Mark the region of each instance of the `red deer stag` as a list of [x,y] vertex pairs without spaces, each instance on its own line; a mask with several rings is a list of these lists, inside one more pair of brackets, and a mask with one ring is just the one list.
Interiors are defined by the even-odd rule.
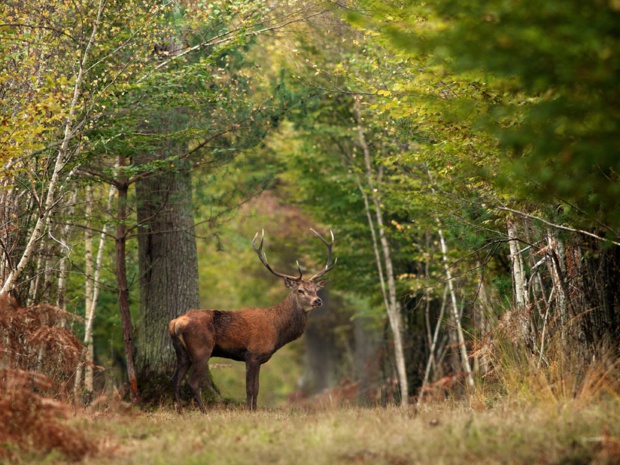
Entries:
[[290,294],[279,304],[270,308],[252,308],[236,311],[202,310],[191,310],[170,322],[169,330],[177,358],[177,368],[171,380],[175,393],[175,401],[178,412],[181,413],[180,392],[180,384],[191,366],[194,366],[189,382],[194,397],[201,411],[206,412],[200,393],[200,387],[204,377],[208,361],[213,356],[246,362],[246,407],[251,410],[256,410],[259,387],[259,376],[260,366],[269,360],[275,352],[286,344],[299,338],[304,332],[309,311],[323,304],[316,292],[326,284],[328,280],[316,281],[335,266],[336,260],[332,263],[332,246],[335,238],[330,230],[332,242],[327,242],[322,236],[312,229],[328,249],[327,263],[324,268],[309,279],[302,279],[302,270],[297,262],[298,276],[291,276],[274,271],[268,263],[262,250],[264,235],[263,229],[258,249],[255,244],[258,234],[253,237],[252,246],[264,266],[274,275],[284,279],[285,286],[291,290]]

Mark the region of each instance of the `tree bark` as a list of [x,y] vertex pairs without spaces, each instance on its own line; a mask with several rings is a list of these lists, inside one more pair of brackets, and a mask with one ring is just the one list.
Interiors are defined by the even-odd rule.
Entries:
[[[461,361],[466,377],[466,381],[469,388],[473,389],[475,385],[469,360],[462,327],[456,297],[453,281],[448,259],[447,246],[445,242],[441,227],[441,223],[438,216],[435,216],[435,220],[438,226],[438,232],[446,276],[447,282],[452,304],[452,316],[455,327]],[[427,174],[432,184],[433,179],[430,171],[427,167]],[[431,185],[431,189],[434,193],[434,189]]]
[[[96,259],[93,258],[92,229],[92,207],[94,202],[92,185],[87,187],[86,212],[85,241],[86,281],[85,286],[85,323],[84,338],[85,352],[83,370],[81,365],[76,372],[75,389],[74,398],[78,400],[78,393],[82,379],[82,370],[84,374],[84,386],[83,397],[87,404],[92,400],[94,389],[94,358],[93,329],[100,284],[101,264],[102,264],[105,241],[108,234],[109,223],[104,224],[100,235]],[[106,212],[111,211],[115,188],[112,184],[109,189]]]
[[[129,297],[129,289],[127,277],[126,263],[127,217],[127,207],[128,183],[126,177],[122,174],[118,180],[116,185],[118,193],[118,211],[116,231],[116,274],[119,306],[123,333],[124,345],[131,401],[134,405],[140,403],[140,397],[134,359],[133,327],[131,320]],[[126,165],[125,157],[120,155],[118,166],[122,168]]]
[[[461,361],[466,377],[467,384],[470,389],[473,389],[475,385],[469,360],[459,313],[452,277],[447,256],[447,248],[442,231],[439,227],[438,231],[443,258],[448,285],[449,292],[451,297],[452,307],[452,315],[455,326],[461,360]],[[440,220],[436,218],[438,225]]]
[[53,169],[47,189],[44,203],[39,206],[39,215],[21,258],[15,268],[11,270],[2,287],[0,293],[4,293],[13,289],[19,277],[31,258],[37,243],[44,233],[48,218],[56,202],[56,194],[61,173],[67,161],[69,144],[72,137],[72,131],[81,91],[84,73],[91,49],[95,41],[100,20],[105,1],[101,0],[99,4],[97,17],[80,61],[77,75],[75,79],[73,94],[67,119],[64,129],[64,136],[56,157]]
[[[359,98],[355,103],[355,108],[357,119],[358,138],[363,151],[366,170],[366,178],[374,208],[385,269],[388,291],[386,296],[384,281],[381,282],[384,300],[394,341],[394,349],[396,366],[401,394],[401,406],[406,407],[409,403],[408,383],[402,333],[402,322],[396,297],[395,280],[389,245],[385,232],[382,210],[378,195],[378,190],[375,186],[373,178],[370,156],[370,150],[366,141],[362,122]],[[364,195],[367,214],[371,231],[380,274],[382,274],[381,261],[369,207],[366,195],[358,180],[358,186]]]
[[[147,400],[156,400],[168,391],[168,378],[174,370],[176,360],[167,328],[169,321],[193,308],[200,307],[197,255],[193,213],[191,176],[189,163],[180,160],[175,171],[158,173],[138,182],[136,186],[139,232],[138,238],[140,287],[140,304],[138,330],[138,346],[137,359],[140,378],[149,381]],[[148,157],[140,156],[143,161]]]
[[513,292],[518,324],[521,334],[521,339],[528,347],[532,347],[532,342],[529,329],[530,320],[526,314],[529,301],[528,296],[527,281],[524,264],[518,242],[518,233],[516,225],[512,219],[507,219],[507,230],[510,253],[510,257],[512,268],[512,272]]

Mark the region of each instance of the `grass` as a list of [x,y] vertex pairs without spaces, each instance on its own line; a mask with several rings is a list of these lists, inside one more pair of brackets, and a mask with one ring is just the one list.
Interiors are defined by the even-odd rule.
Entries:
[[[553,354],[545,364],[510,344],[500,345],[497,338],[492,355],[492,370],[477,380],[476,390],[468,395],[457,389],[448,400],[427,402],[417,408],[375,407],[319,408],[310,402],[292,407],[280,397],[280,408],[263,408],[256,412],[247,412],[242,406],[229,404],[213,407],[204,415],[188,407],[182,416],[166,407],[150,412],[124,407],[118,398],[103,396],[85,411],[62,407],[54,414],[47,399],[39,399],[38,408],[33,408],[32,398],[38,398],[28,385],[5,398],[0,410],[0,438],[0,456],[20,464],[71,463],[59,450],[71,457],[83,457],[75,452],[84,435],[84,463],[91,465],[217,465],[252,464],[373,465],[547,464],[552,465],[620,465],[620,362],[615,356],[601,357],[587,364],[575,362],[570,354]],[[73,416],[56,425],[53,419],[72,412]],[[443,387],[431,399],[444,398]],[[19,438],[20,449],[9,440]],[[49,453],[35,451],[52,448],[56,450]]]
[[[344,408],[327,411],[305,411],[294,409],[272,409],[249,413],[240,407],[216,408],[203,415],[195,411],[188,411],[181,416],[164,409],[151,413],[133,411],[122,413],[99,413],[75,417],[71,423],[99,443],[99,453],[85,460],[89,465],[104,464],[114,465],[145,464],[160,465],[223,464],[229,465],[250,463],[331,465],[344,464],[499,464],[620,464],[620,404],[616,398],[586,406],[569,404],[513,405],[503,404],[478,412],[468,405],[448,402],[421,406],[417,412],[390,408]],[[60,456],[48,456],[46,462],[62,463]],[[31,462],[25,456],[20,463],[42,463],[41,456]]]

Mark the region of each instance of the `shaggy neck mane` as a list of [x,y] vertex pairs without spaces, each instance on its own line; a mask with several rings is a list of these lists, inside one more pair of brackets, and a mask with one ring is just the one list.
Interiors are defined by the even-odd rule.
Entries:
[[283,301],[272,309],[277,313],[276,323],[280,337],[279,338],[276,346],[279,348],[288,343],[300,337],[303,333],[306,326],[308,313],[297,303],[294,292],[291,292],[284,301]]

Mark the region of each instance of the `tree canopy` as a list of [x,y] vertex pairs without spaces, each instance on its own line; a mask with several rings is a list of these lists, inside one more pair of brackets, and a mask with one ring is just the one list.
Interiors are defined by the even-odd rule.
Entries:
[[[502,361],[494,351],[507,340],[521,348],[536,368],[552,367],[554,357],[577,357],[580,363],[617,351],[620,292],[619,132],[620,128],[620,7],[617,2],[548,1],[544,3],[472,0],[324,2],[320,1],[183,1],[152,4],[130,0],[90,0],[80,3],[9,0],[0,5],[0,209],[1,275],[4,289],[30,308],[44,299],[91,322],[72,328],[85,340],[95,324],[94,360],[106,365],[133,353],[130,342],[135,324],[139,356],[171,358],[166,322],[189,306],[215,304],[232,308],[271,304],[282,288],[262,282],[250,243],[254,233],[264,228],[275,241],[269,252],[286,267],[302,256],[303,267],[314,268],[324,255],[308,239],[307,228],[335,232],[338,261],[328,292],[335,318],[319,330],[337,353],[330,377],[364,382],[366,400],[386,403],[423,399],[432,383],[449,378],[457,395],[479,389]],[[181,242],[190,244],[192,253],[172,252]],[[148,287],[157,281],[170,301]],[[293,390],[296,380],[277,380],[285,389]],[[176,272],[162,265],[177,258]],[[128,370],[129,358],[117,365]]]

